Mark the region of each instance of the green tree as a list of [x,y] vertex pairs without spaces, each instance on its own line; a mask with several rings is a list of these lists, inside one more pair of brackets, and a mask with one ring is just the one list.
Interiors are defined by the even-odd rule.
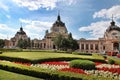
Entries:
[[32,47],[31,46],[31,42],[30,38],[28,38],[27,45],[28,48]]
[[63,36],[60,34],[58,34],[53,40],[55,45],[56,45],[58,50],[60,50],[62,46],[62,44]]
[[63,38],[61,41],[61,49],[66,51],[68,49],[69,45],[69,40],[67,38]]
[[68,36],[68,42],[69,44],[68,49],[71,51],[77,50],[79,47],[78,42],[77,44],[77,40],[73,39],[71,32]]
[[0,48],[3,48],[5,45],[5,41],[2,39],[0,39]]
[[18,42],[17,46],[21,48],[26,49],[28,46],[28,41],[26,40],[20,39]]
[[72,38],[72,34],[70,33],[68,36],[68,38],[63,37],[60,33],[57,37],[56,35],[56,38],[52,41],[54,41],[54,43],[57,47],[59,50],[69,50],[69,52],[71,52],[79,48],[79,46],[77,42],[77,41]]

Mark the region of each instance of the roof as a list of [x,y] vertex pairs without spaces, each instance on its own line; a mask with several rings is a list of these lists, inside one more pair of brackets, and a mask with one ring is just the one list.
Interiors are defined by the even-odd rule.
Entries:
[[115,30],[120,31],[120,26],[119,28],[116,24],[115,26],[115,22],[112,20],[113,21],[109,24],[111,24],[106,31],[109,32],[113,30]]
[[26,34],[23,30],[22,26],[19,31],[16,33],[22,35]]

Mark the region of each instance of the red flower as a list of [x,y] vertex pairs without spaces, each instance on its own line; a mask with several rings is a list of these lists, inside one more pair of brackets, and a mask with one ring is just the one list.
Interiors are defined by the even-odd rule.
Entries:
[[61,71],[65,71],[77,73],[83,74],[87,74],[81,69],[73,68],[65,68],[60,70]]
[[55,65],[69,65],[69,63],[67,62],[44,62],[40,64],[44,64]]

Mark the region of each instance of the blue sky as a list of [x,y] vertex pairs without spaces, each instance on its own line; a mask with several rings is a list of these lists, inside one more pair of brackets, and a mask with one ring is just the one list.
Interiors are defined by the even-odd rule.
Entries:
[[50,30],[50,27],[51,29],[53,23],[55,22],[57,18],[58,12],[60,9],[60,13],[62,21],[65,23],[68,30],[68,32],[70,32],[72,33],[74,38],[77,39],[83,38],[90,39],[96,39],[100,37],[103,37],[103,35],[107,27],[109,27],[111,20],[112,14],[114,15],[114,19],[116,23],[116,25],[120,26],[120,0],[0,0],[0,38],[5,39],[9,39],[13,37],[15,37],[14,36],[21,26],[21,22],[24,30],[30,38],[35,39],[33,38],[41,39],[43,38],[45,34],[45,30]]

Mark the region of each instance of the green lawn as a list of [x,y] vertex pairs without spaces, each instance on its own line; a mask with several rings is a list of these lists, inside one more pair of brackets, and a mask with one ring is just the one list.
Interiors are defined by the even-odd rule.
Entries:
[[44,52],[5,52],[2,54],[0,54],[0,56],[5,56],[12,57],[23,58],[33,60],[41,59],[52,58],[66,57],[79,58],[86,58],[89,59],[87,58],[92,59],[96,58],[92,56],[81,55],[77,55],[65,53],[58,53]]
[[0,69],[0,80],[44,80],[42,79],[33,77],[25,75],[15,73],[6,71]]

